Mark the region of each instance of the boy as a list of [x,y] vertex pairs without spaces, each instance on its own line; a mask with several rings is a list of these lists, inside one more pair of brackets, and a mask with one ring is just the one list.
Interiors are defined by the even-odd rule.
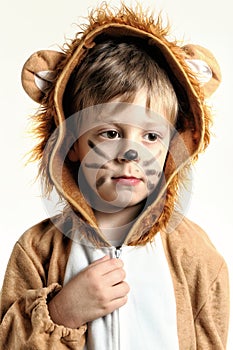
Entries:
[[179,200],[177,194],[181,181],[190,165],[208,145],[210,115],[204,99],[216,90],[220,74],[217,63],[210,53],[203,48],[191,45],[182,48],[166,39],[167,30],[161,27],[160,19],[156,22],[143,14],[139,8],[134,11],[124,6],[114,13],[104,5],[89,15],[90,23],[82,34],[73,40],[64,53],[43,51],[31,56],[24,66],[22,77],[23,86],[30,96],[44,107],[38,116],[37,131],[42,140],[33,152],[40,161],[40,173],[44,181],[45,192],[50,193],[53,187],[66,202],[66,206],[61,214],[39,223],[27,231],[16,244],[7,268],[1,298],[1,338],[4,349],[185,349],[224,349],[226,345],[228,321],[228,281],[226,265],[203,231],[176,211],[175,206]]

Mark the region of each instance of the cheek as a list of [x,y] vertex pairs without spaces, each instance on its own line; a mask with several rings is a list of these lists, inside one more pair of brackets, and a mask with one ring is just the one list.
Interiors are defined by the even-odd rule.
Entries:
[[90,151],[90,148],[88,144],[88,139],[84,136],[86,135],[82,136],[78,139],[77,145],[78,145],[77,149],[79,156],[80,161],[81,163],[86,156],[87,156]]
[[151,169],[155,168],[157,169],[161,169],[161,171],[163,167],[166,159],[167,153],[167,147],[166,147],[163,145],[158,145],[156,148],[156,146],[152,149],[147,150],[147,153],[145,153],[143,159],[142,164],[144,167],[145,168],[147,167]]
[[99,145],[101,144],[96,144],[92,141],[88,139],[85,150],[80,154],[81,166],[82,171],[79,177],[80,179],[83,174],[90,187],[95,191],[104,184],[105,178],[101,176],[101,170],[106,169],[106,165],[109,160],[109,156],[107,152]]
[[143,162],[143,170],[146,176],[147,182],[147,186],[149,193],[153,192],[158,184],[160,180],[163,175],[163,170],[167,154],[167,149],[163,147],[160,147],[160,148],[153,152],[152,151],[153,156]]
[[159,163],[162,168],[164,164],[167,156],[169,146],[167,144],[163,143],[161,143],[158,148],[156,152],[158,154],[156,158],[157,158],[157,162]]
[[168,153],[168,149],[163,148],[161,151],[161,153],[158,160],[159,165],[161,168],[162,169],[163,169],[166,159]]

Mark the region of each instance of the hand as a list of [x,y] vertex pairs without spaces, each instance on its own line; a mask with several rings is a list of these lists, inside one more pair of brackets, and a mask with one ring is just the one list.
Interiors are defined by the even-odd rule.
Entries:
[[82,325],[88,322],[107,315],[124,305],[127,301],[127,295],[129,291],[129,285],[124,281],[125,277],[125,272],[123,269],[123,262],[119,259],[112,259],[108,256],[104,256],[104,257],[94,262],[72,279],[70,281],[50,302],[48,306],[51,318],[54,322],[72,328],[78,328]]

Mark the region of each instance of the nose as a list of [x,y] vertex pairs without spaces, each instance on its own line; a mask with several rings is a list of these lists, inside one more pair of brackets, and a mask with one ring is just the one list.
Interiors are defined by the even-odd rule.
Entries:
[[128,150],[124,153],[122,157],[118,157],[123,161],[137,161],[139,158],[138,152],[137,151],[133,149],[130,149]]

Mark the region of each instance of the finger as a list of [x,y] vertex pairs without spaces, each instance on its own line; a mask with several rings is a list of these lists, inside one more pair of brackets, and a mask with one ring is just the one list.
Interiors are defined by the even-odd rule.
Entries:
[[124,281],[120,283],[111,287],[108,291],[109,295],[109,300],[114,301],[114,300],[126,297],[130,290],[130,288],[127,282]]
[[118,298],[111,301],[106,305],[102,308],[101,307],[100,312],[96,318],[95,316],[95,319],[101,317],[105,316],[109,314],[110,314],[124,305],[125,305],[128,299],[127,295],[121,298]]
[[123,262],[119,259],[110,259],[110,258],[103,261],[101,261],[97,264],[91,266],[92,269],[95,270],[94,272],[101,276],[103,276],[106,274],[110,273],[110,272],[123,267]]
[[118,309],[126,304],[128,299],[127,295],[121,298],[118,298],[111,301],[108,306],[108,314],[109,314]]
[[121,282],[125,279],[126,275],[124,270],[122,269],[124,268],[118,268],[114,270],[107,273],[103,276],[103,281],[106,286],[113,286]]
[[107,255],[104,256],[96,260],[90,264],[90,266],[94,266],[104,261],[106,261],[110,259],[111,258]]

